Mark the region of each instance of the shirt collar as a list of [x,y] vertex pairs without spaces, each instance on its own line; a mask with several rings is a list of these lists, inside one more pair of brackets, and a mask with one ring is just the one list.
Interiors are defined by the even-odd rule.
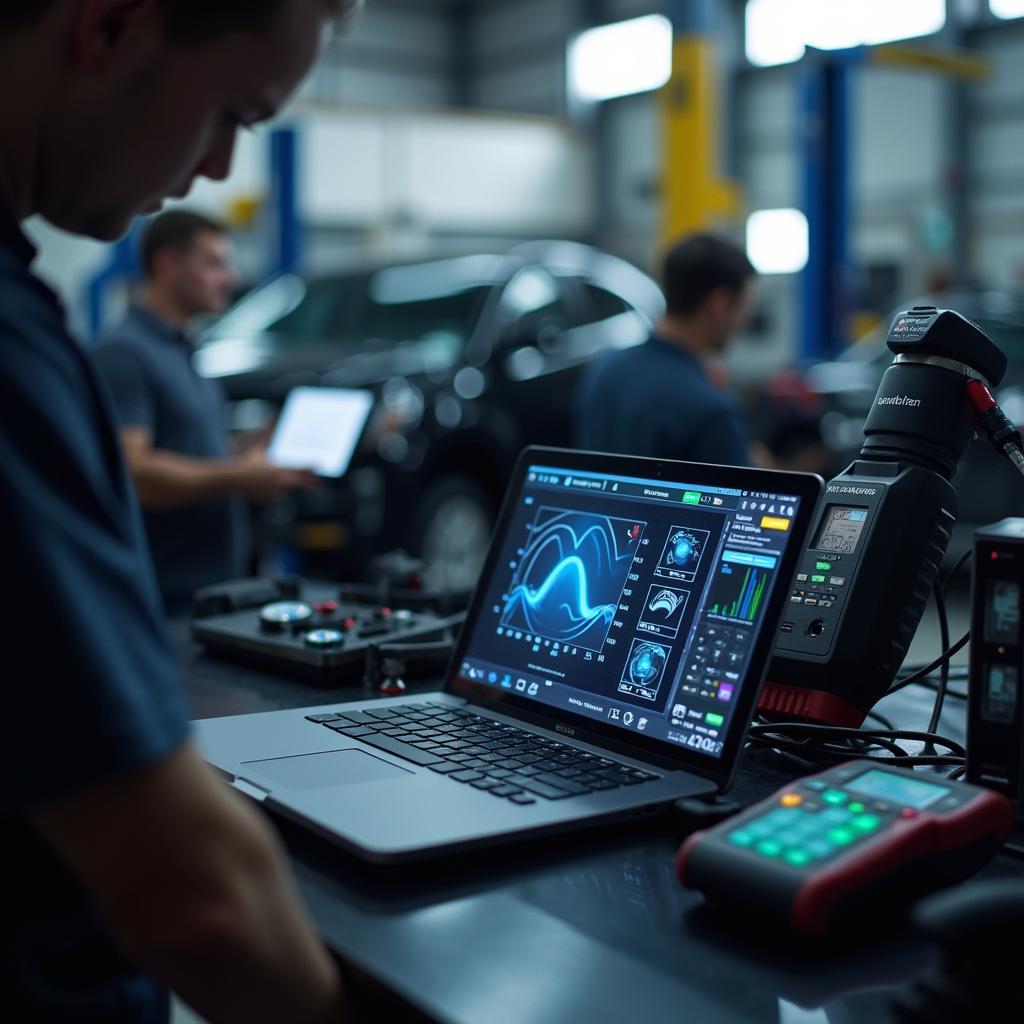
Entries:
[[129,311],[129,318],[142,322],[146,330],[165,341],[182,345],[190,349],[194,346],[188,336],[182,331],[157,314],[138,302],[132,302]]

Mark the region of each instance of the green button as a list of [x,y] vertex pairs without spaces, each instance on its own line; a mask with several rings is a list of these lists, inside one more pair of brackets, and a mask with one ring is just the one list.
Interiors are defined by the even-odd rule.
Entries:
[[757,843],[755,848],[757,852],[764,856],[773,858],[779,856],[783,849],[782,844],[776,840],[772,839],[764,839]]
[[854,802],[849,805],[849,809],[852,813],[857,814],[862,813],[865,809],[863,804],[858,802]]
[[847,828],[837,828],[831,830],[828,834],[828,839],[834,843],[841,846],[846,845],[854,841],[857,837],[856,833],[851,829]]
[[866,814],[854,818],[851,823],[851,826],[861,832],[866,833],[872,831],[878,827],[881,819],[874,815]]
[[712,713],[707,713],[705,717],[706,723],[713,726],[718,727],[722,726],[724,722],[724,717],[720,715]]
[[683,497],[683,503],[695,505],[700,504],[700,492],[692,491],[685,491]]
[[756,838],[749,832],[742,830],[738,830],[729,834],[728,839],[729,842],[740,847],[750,847]]
[[826,581],[826,577],[823,575],[811,575],[811,582],[817,584],[824,584]]
[[830,571],[832,568],[832,563],[818,561],[816,564],[816,569],[820,571]]
[[835,790],[828,790],[823,793],[822,798],[824,802],[833,805],[839,805],[844,804],[847,800],[847,795],[841,791]]
[[785,851],[783,855],[783,859],[792,866],[801,867],[805,866],[810,862],[811,858],[809,854],[802,850],[792,848]]

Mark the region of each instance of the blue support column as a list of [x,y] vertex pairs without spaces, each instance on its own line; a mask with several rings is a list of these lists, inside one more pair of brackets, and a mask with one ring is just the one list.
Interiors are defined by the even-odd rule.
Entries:
[[298,130],[293,127],[279,127],[270,132],[271,191],[270,218],[273,235],[269,271],[271,275],[298,270],[301,261],[302,245],[302,231],[298,208]]
[[88,321],[90,340],[95,339],[104,326],[104,318],[106,294],[109,287],[119,281],[128,280],[138,280],[140,268],[139,249],[140,219],[135,219],[127,235],[111,246],[109,259],[106,265],[90,280],[87,287]]
[[808,220],[809,259],[800,281],[800,358],[809,360],[838,356],[848,342],[849,317],[852,310],[852,272],[849,248],[849,228],[851,208],[849,181],[851,84],[858,53],[810,54],[800,69],[800,115],[803,207]]

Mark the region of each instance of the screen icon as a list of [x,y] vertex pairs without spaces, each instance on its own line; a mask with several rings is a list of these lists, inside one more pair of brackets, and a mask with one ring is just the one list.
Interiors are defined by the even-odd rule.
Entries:
[[516,690],[521,692],[526,690],[527,682],[525,679],[518,679],[516,683]]
[[629,726],[633,723],[635,715],[630,711],[626,711],[622,716],[622,721],[624,725]]
[[539,689],[539,684],[534,682],[529,685],[528,694],[530,696],[534,696],[538,693]]
[[644,731],[648,723],[648,719],[642,716],[637,723],[637,727],[638,731]]
[[676,703],[672,712],[672,717],[682,719],[686,717],[687,712],[687,708],[684,704]]
[[620,718],[620,710],[616,708],[611,708],[608,715],[609,719],[617,722]]

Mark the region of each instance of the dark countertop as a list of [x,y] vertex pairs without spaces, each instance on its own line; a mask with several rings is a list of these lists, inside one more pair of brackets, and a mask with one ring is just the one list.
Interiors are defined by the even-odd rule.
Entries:
[[[497,851],[475,852],[420,866],[373,868],[284,822],[277,822],[290,852],[299,887],[326,942],[342,958],[433,1019],[460,1024],[539,1024],[707,1021],[802,1021],[820,1009],[832,1020],[883,1020],[893,988],[936,959],[935,951],[898,922],[879,921],[876,928],[849,936],[845,944],[801,944],[750,920],[731,920],[703,905],[700,896],[680,889],[674,877],[674,857],[680,838],[667,821],[633,823]],[[211,659],[192,646],[181,627],[187,686],[194,717],[209,717],[366,699],[362,685],[327,690]],[[798,773],[777,756],[765,751],[745,754],[732,795],[747,801],[766,795]],[[932,698],[928,691],[910,688],[887,699],[883,710],[902,727],[925,728]],[[939,732],[963,736],[963,702],[949,701]],[[982,873],[987,877],[1024,874],[1024,862],[1001,856]],[[436,683],[411,686],[413,691],[436,688]]]

